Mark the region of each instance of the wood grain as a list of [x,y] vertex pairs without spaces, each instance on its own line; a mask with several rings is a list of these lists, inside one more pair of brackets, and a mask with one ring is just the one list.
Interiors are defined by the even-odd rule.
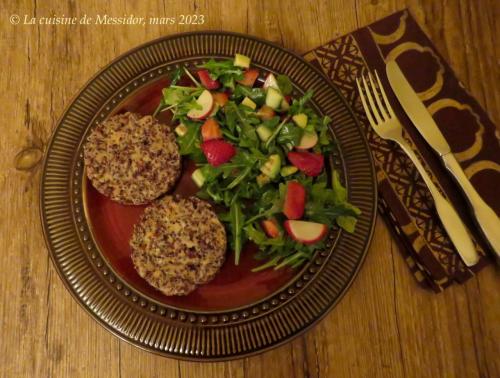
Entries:
[[[116,56],[139,44],[164,35],[190,30],[221,29],[247,33],[268,39],[300,53],[347,32],[408,6],[468,89],[486,109],[496,124],[500,124],[499,62],[500,2],[493,0],[464,1],[400,0],[321,0],[313,2],[293,2],[248,0],[135,2],[119,1],[9,1],[1,0],[0,61],[2,135],[0,141],[1,236],[0,241],[0,373],[6,377],[231,377],[355,377],[366,376],[397,377],[500,377],[500,300],[498,271],[492,266],[462,286],[455,286],[438,295],[420,289],[411,276],[385,224],[378,220],[374,239],[364,266],[352,287],[334,311],[308,333],[277,349],[251,358],[223,363],[190,363],[159,357],[133,347],[109,334],[87,315],[70,296],[52,266],[40,231],[38,206],[39,164],[27,172],[14,170],[14,160],[17,152],[30,147],[43,148],[65,106],[87,79]],[[11,25],[8,18],[13,14],[32,17],[59,15],[73,16],[96,15],[176,16],[189,13],[205,14],[206,24],[199,26],[174,25],[152,26]]]

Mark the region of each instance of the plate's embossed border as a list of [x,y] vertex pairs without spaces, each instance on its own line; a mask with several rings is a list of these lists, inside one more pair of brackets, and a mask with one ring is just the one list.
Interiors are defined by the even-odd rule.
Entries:
[[[376,211],[376,191],[374,171],[368,146],[351,111],[337,90],[329,84],[321,73],[296,54],[265,41],[235,33],[215,32],[197,32],[165,37],[143,45],[117,58],[90,80],[72,102],[61,118],[49,144],[45,158],[41,186],[40,208],[44,233],[51,256],[58,272],[72,294],[94,318],[119,337],[147,350],[178,358],[208,360],[237,358],[276,346],[299,334],[327,313],[341,297],[352,281],[364,258],[373,230]],[[333,119],[333,129],[342,157],[350,201],[357,205],[363,211],[354,234],[338,233],[329,242],[329,250],[320,252],[295,281],[271,297],[235,311],[208,313],[170,308],[138,293],[112,271],[96,246],[83,210],[81,179],[83,172],[81,145],[89,127],[106,117],[112,108],[136,88],[166,73],[173,61],[192,61],[193,57],[232,56],[237,52],[249,55],[257,65],[287,74],[299,89],[314,89],[313,105]]]

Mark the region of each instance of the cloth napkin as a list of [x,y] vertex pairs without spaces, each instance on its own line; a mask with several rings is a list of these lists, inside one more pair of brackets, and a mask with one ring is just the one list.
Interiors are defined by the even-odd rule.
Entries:
[[[493,260],[487,252],[488,248],[475,225],[464,196],[438,158],[408,119],[391,90],[385,74],[385,61],[395,59],[411,84],[429,110],[451,147],[452,151],[475,188],[487,203],[500,215],[500,197],[495,193],[500,186],[500,154],[499,133],[489,117],[456,76],[408,11],[404,10],[325,44],[305,54],[305,59],[321,69],[325,74],[341,91],[353,109],[366,134],[376,166],[379,195],[379,212],[383,214],[400,245],[403,256],[418,282],[438,292],[455,282],[463,283]],[[412,162],[395,143],[379,138],[369,126],[358,95],[355,79],[369,71],[377,70],[393,107],[404,128],[404,136],[421,159],[434,181],[452,203],[468,227],[481,258],[477,265],[469,269],[460,260],[436,213],[431,195]]]

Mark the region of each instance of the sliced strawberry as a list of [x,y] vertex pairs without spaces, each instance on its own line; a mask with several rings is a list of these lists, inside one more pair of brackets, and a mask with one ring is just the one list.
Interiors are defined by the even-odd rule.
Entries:
[[266,105],[263,105],[257,112],[257,116],[263,120],[268,120],[272,119],[275,115],[275,111],[270,107]]
[[201,132],[203,140],[204,141],[206,141],[214,139],[218,139],[222,138],[222,133],[220,128],[219,125],[215,119],[211,118],[205,121],[201,128]]
[[324,155],[305,151],[295,152],[297,151],[290,151],[287,156],[289,161],[301,171],[305,173],[308,176],[317,176],[322,172],[324,165]]
[[246,69],[243,74],[244,78],[241,80],[236,81],[240,84],[250,87],[252,87],[254,84],[259,75],[259,71],[256,69]]
[[298,182],[294,181],[289,181],[287,185],[286,193],[283,208],[283,212],[288,219],[299,219],[303,216],[305,207],[306,195],[306,191],[303,185]]
[[236,154],[236,150],[233,145],[221,139],[213,139],[204,142],[201,144],[201,148],[209,164],[213,166],[218,166],[227,162]]
[[272,238],[276,238],[280,236],[280,230],[277,222],[275,218],[272,218],[264,220],[260,223],[265,232],[268,237]]
[[213,92],[212,95],[216,104],[217,104],[221,107],[226,106],[224,105],[228,102],[229,98],[228,94],[224,92]]
[[207,89],[210,90],[216,89],[220,87],[220,83],[216,80],[213,80],[210,76],[209,71],[205,69],[201,69],[197,73],[202,85]]

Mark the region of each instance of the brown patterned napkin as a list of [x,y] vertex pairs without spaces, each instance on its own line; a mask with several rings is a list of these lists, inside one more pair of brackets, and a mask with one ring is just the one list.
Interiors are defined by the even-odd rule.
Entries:
[[[321,69],[341,91],[354,110],[365,131],[376,164],[380,203],[380,210],[392,227],[408,265],[419,282],[439,291],[455,282],[462,283],[492,260],[484,255],[487,247],[474,224],[459,188],[453,181],[437,157],[419,134],[403,111],[391,90],[385,74],[385,61],[395,59],[410,82],[431,113],[450,145],[454,154],[472,183],[487,203],[500,215],[500,197],[494,194],[500,184],[500,149],[498,132],[486,113],[464,87],[407,10],[404,10],[325,44],[307,53],[305,58]],[[424,162],[432,178],[451,201],[469,228],[482,257],[479,263],[470,270],[461,261],[435,213],[432,197],[411,161],[394,143],[383,140],[376,135],[368,124],[357,93],[355,79],[369,70],[378,70],[393,107],[404,128],[404,136]]]

